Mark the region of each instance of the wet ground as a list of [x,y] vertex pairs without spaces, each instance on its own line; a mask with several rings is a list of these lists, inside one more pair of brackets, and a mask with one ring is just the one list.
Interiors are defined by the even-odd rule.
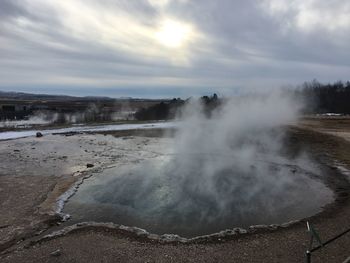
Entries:
[[[130,140],[129,136],[116,138],[102,135],[80,135],[75,136],[49,135],[39,138],[33,137],[0,142],[0,198],[1,202],[0,211],[0,245],[2,262],[207,262],[301,262],[304,258],[304,253],[308,245],[309,240],[304,221],[285,228],[280,228],[274,231],[264,230],[256,230],[249,234],[232,237],[221,237],[212,242],[184,244],[162,244],[157,241],[143,240],[121,230],[102,227],[84,227],[63,236],[30,245],[28,241],[55,222],[49,215],[56,209],[56,199],[72,185],[86,175],[95,172],[93,176],[98,176],[102,168],[113,167],[116,163],[122,165],[133,161],[137,163],[140,157],[145,159],[157,156],[159,149],[156,143],[158,138],[137,136]],[[320,233],[322,240],[326,240],[349,227],[350,208],[347,197],[349,190],[346,186],[348,182],[346,178],[339,175],[332,180],[337,196],[335,205],[328,207],[325,212],[309,219]],[[294,132],[299,140],[308,142],[316,153],[331,159],[335,158],[344,167],[350,167],[349,154],[350,144],[342,138],[316,132],[318,126],[313,124],[306,129],[298,129]],[[349,256],[350,237],[347,235],[313,255],[313,262],[341,262]],[[349,130],[337,126],[332,132],[349,134]],[[91,163],[95,167],[87,168],[86,163]],[[154,149],[149,147],[155,145]]]
[[14,130],[8,131],[0,132],[0,141],[3,140],[15,139],[27,137],[31,137],[35,136],[38,131],[45,135],[56,134],[65,134],[88,133],[92,133],[114,131],[127,131],[139,129],[145,130],[146,129],[153,129],[162,128],[160,129],[172,128],[176,126],[176,122],[151,122],[149,123],[142,123],[120,124],[96,125],[77,125],[70,127],[55,128],[55,129],[48,127],[40,127],[41,129]]
[[[136,162],[141,159],[154,156],[158,147],[151,147],[145,148],[149,143],[155,145],[154,138],[140,137],[115,137],[111,135],[95,135],[81,134],[76,136],[48,135],[40,138],[30,137],[0,142],[0,198],[1,202],[0,211],[0,248],[8,246],[25,236],[32,235],[37,232],[38,228],[42,228],[46,221],[51,220],[52,215],[59,209],[56,202],[57,198],[76,182],[87,175],[96,174],[106,167]],[[93,166],[88,168],[88,164]]]

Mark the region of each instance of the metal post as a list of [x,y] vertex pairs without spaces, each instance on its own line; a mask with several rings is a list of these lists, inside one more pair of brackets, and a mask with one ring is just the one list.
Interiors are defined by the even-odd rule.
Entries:
[[[307,263],[311,263],[311,253],[312,253],[322,248],[328,244],[334,241],[347,233],[349,233],[350,232],[350,228],[341,233],[334,237],[330,239],[325,242],[322,242],[318,234],[311,224],[310,225],[308,221],[307,224],[308,233],[310,234],[310,240],[309,247],[305,254],[306,254],[306,261]],[[313,247],[313,244],[314,238],[315,238],[319,246]]]
[[311,253],[308,249],[306,252],[306,263],[311,263]]

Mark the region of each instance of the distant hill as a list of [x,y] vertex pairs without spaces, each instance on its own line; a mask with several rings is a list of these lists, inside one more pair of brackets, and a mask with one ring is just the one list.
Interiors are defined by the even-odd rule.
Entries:
[[0,99],[4,100],[35,100],[56,101],[78,101],[76,100],[85,101],[96,101],[94,100],[103,101],[109,101],[114,100],[116,99],[108,97],[90,96],[81,97],[62,95],[57,95],[39,94],[35,94],[19,92],[8,92],[0,91]]
[[[122,118],[127,113],[128,119],[133,118],[132,114],[142,108],[147,108],[159,103],[171,101],[164,99],[150,99],[128,98],[116,98],[93,96],[79,97],[63,95],[34,94],[18,92],[6,92],[0,91],[0,120],[24,119],[34,115],[39,111],[47,116],[57,114],[61,116],[59,119],[63,119],[70,115],[85,116],[82,120],[85,121],[107,121],[118,118]],[[89,119],[85,117],[89,115]]]

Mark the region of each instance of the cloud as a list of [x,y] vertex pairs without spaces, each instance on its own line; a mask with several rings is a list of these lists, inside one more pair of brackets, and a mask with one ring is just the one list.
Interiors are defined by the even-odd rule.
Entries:
[[[274,0],[256,1],[220,0],[216,1],[206,0],[139,0],[129,1],[125,0],[111,1],[84,0],[66,1],[26,0],[21,1],[3,0],[0,4],[0,89],[26,89],[30,92],[35,85],[45,85],[48,89],[60,86],[71,87],[84,87],[84,85],[117,90],[132,86],[139,89],[139,94],[146,96],[150,86],[162,87],[171,94],[176,94],[176,87],[187,88],[188,95],[194,95],[202,87],[203,92],[211,90],[228,95],[234,93],[239,89],[296,84],[315,78],[324,81],[332,81],[347,78],[350,65],[350,54],[348,47],[350,33],[349,2],[337,0],[325,2],[312,0],[278,1]],[[81,95],[89,91],[81,88]]]
[[323,29],[332,33],[336,33],[340,30],[349,31],[350,25],[350,19],[349,15],[350,9],[350,2],[340,0],[332,1],[302,0],[289,1],[285,0],[264,0],[262,6],[270,15],[283,21],[282,25],[286,27],[295,28],[301,31],[307,32],[318,31]]

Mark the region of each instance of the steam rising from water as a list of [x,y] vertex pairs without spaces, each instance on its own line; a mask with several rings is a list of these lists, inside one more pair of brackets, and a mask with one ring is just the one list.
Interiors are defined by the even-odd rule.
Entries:
[[[120,167],[105,172],[106,176],[104,180],[92,181],[79,191],[76,198],[91,204],[97,204],[92,214],[95,220],[114,221],[122,224],[139,226],[156,233],[173,233],[189,236],[212,233],[226,228],[245,227],[254,224],[268,224],[285,222],[317,213],[322,205],[331,199],[332,194],[320,181],[314,180],[318,171],[316,166],[304,156],[292,159],[282,154],[283,146],[283,126],[296,121],[300,106],[286,96],[273,94],[268,96],[250,97],[228,101],[213,113],[211,118],[207,118],[200,103],[192,101],[181,114],[183,119],[169,154],[145,161],[131,167]],[[73,214],[78,212],[73,199],[70,208]],[[311,194],[313,198],[305,203],[305,198]],[[84,213],[89,210],[83,206]]]
[[268,96],[250,97],[227,101],[222,108],[220,108],[213,113],[212,118],[208,119],[203,112],[202,107],[199,103],[194,102],[188,106],[182,114],[185,118],[176,137],[176,142],[174,150],[177,153],[219,154],[231,156],[233,162],[242,167],[246,167],[258,158],[271,159],[278,158],[278,150],[282,147],[280,133],[272,132],[277,128],[295,122],[300,105],[291,101],[290,97],[279,95],[270,95]]

